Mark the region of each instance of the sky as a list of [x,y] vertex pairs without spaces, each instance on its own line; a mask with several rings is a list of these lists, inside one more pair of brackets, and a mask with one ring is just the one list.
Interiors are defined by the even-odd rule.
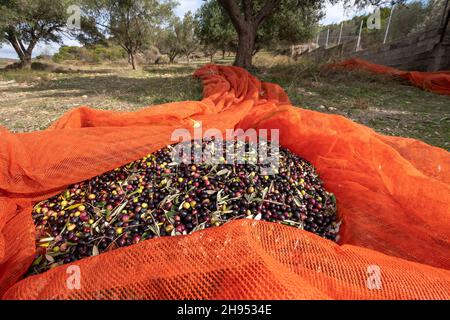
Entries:
[[[327,3],[325,10],[326,15],[320,22],[325,25],[332,23],[336,23],[348,19],[357,14],[358,13],[352,10],[346,12],[343,7],[343,3],[339,3],[334,5]],[[176,14],[181,17],[187,12],[190,11],[195,12],[202,4],[203,0],[179,0],[179,6],[175,10]],[[58,51],[59,45],[54,43],[50,44],[45,44],[39,43],[33,53],[33,57],[40,54],[52,54]],[[18,58],[13,48],[7,44],[3,44],[0,48],[0,58]],[[77,41],[68,38],[64,38],[62,42],[66,45],[80,45]]]

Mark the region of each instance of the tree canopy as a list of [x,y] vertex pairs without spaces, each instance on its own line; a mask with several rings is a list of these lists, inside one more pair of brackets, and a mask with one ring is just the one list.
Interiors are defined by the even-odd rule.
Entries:
[[204,52],[209,55],[220,50],[224,52],[228,50],[235,50],[237,43],[237,34],[227,14],[217,1],[206,1],[199,9],[196,15],[197,22],[196,34],[204,48],[203,49]]
[[38,42],[61,42],[63,32],[67,31],[66,27],[69,16],[67,9],[71,2],[66,0],[0,0],[0,43],[7,42],[14,48],[20,60],[19,67],[29,68],[31,64],[32,53]]
[[87,41],[90,39],[101,39],[100,35],[106,38],[110,38],[122,47],[127,52],[130,63],[135,70],[135,54],[142,48],[155,40],[158,30],[168,22],[173,16],[173,10],[177,3],[171,0],[107,0],[85,0],[84,11],[84,21],[89,28],[84,29],[82,37]]
[[199,40],[198,39],[195,32],[197,22],[191,12],[187,12],[182,19],[175,17],[171,18],[169,25],[160,30],[157,45],[160,50],[169,57],[170,62],[174,62],[175,58],[180,55],[184,54],[189,62],[190,55],[198,49]]
[[225,48],[238,45],[235,65],[246,67],[251,66],[252,57],[260,48],[277,46],[281,44],[294,43],[306,40],[311,36],[312,26],[318,22],[322,16],[322,8],[325,0],[208,0],[200,9],[198,14],[199,26],[198,34],[204,44]]

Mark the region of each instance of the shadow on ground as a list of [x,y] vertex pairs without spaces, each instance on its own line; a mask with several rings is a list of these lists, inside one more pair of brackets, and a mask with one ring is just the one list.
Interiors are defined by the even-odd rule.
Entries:
[[3,92],[14,93],[24,92],[37,94],[42,98],[62,98],[67,99],[72,97],[93,96],[101,95],[131,103],[139,103],[158,104],[168,102],[190,100],[197,100],[201,99],[201,87],[199,81],[190,76],[169,74],[165,78],[164,71],[160,69],[156,72],[160,75],[151,77],[134,78],[110,74],[106,75],[103,74],[92,76],[73,75],[70,77],[62,79],[57,79],[41,82],[31,87],[13,87],[2,90]]

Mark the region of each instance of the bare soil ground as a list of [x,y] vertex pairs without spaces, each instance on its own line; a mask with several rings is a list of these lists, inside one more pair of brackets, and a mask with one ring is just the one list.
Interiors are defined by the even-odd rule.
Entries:
[[[131,111],[147,106],[168,102],[201,99],[201,84],[191,77],[197,67],[208,62],[207,58],[190,64],[162,65],[146,66],[137,71],[132,71],[125,65],[90,66],[76,67],[80,72],[66,73],[55,73],[47,71],[0,71],[0,124],[15,132],[26,132],[45,129],[51,123],[67,111],[78,106],[85,105],[100,109]],[[450,149],[450,97],[423,91],[398,80],[359,72],[320,72],[317,67],[306,62],[293,62],[286,58],[273,56],[266,53],[260,53],[255,60],[256,69],[252,72],[263,80],[278,83],[285,89],[294,105],[323,112],[340,114],[373,128],[384,134],[416,138],[445,149]],[[230,57],[225,60],[215,61],[221,63],[230,63],[234,58]]]

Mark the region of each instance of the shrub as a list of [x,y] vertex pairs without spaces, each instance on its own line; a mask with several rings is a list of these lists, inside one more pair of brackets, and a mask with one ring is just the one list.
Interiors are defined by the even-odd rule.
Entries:
[[117,46],[96,46],[88,47],[66,46],[62,46],[57,53],[53,56],[53,60],[58,63],[66,61],[77,60],[82,61],[88,63],[97,63],[112,61],[118,61],[123,59],[127,56],[123,49]]

